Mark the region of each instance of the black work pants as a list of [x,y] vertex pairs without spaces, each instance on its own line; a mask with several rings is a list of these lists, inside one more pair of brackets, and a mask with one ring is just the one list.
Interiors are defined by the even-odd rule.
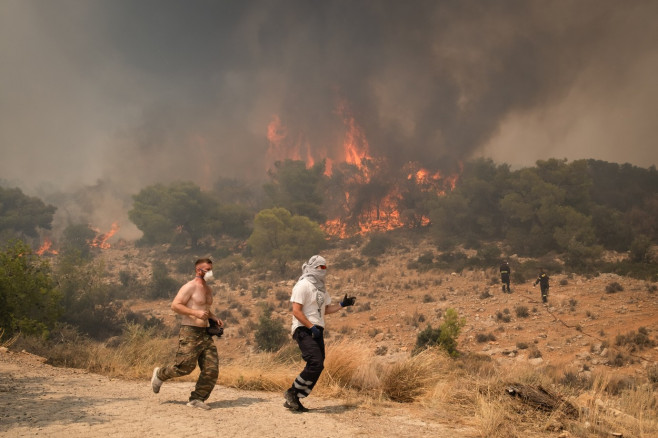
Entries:
[[510,279],[509,274],[501,274],[502,291],[505,292],[505,291],[510,292]]
[[299,398],[307,397],[310,393],[317,382],[324,368],[325,350],[325,346],[323,337],[313,338],[310,329],[303,327],[299,327],[294,331],[293,338],[298,344],[302,354],[302,358],[306,361],[306,365],[304,369],[294,381],[291,388]]

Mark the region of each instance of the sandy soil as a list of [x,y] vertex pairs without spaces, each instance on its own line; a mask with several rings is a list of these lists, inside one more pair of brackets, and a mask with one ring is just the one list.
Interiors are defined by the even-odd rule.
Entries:
[[385,407],[378,411],[351,406],[341,400],[310,397],[306,404],[312,411],[305,413],[293,413],[282,406],[282,395],[273,393],[243,391],[217,386],[208,401],[213,410],[207,411],[186,407],[186,400],[194,383],[170,381],[164,384],[159,394],[153,394],[148,381],[129,381],[113,379],[79,370],[54,367],[44,364],[42,358],[25,353],[15,353],[2,350],[0,354],[0,436],[23,437],[43,436],[48,437],[98,437],[102,436],[149,437],[189,436],[202,437],[231,436],[256,437],[376,437],[386,436],[407,437],[427,436],[440,437],[475,437],[478,433],[469,429],[455,429],[449,426],[420,420],[402,409],[389,410]]
[[[491,282],[498,274],[496,269],[460,273],[416,272],[404,268],[406,262],[429,248],[420,245],[411,253],[388,255],[380,259],[380,267],[333,272],[328,278],[334,298],[345,292],[359,296],[355,309],[329,319],[330,342],[346,336],[368,343],[374,354],[395,357],[406,354],[413,348],[417,335],[429,323],[438,328],[444,310],[451,307],[467,320],[458,343],[460,350],[488,355],[503,367],[527,361],[538,367],[551,366],[586,374],[601,371],[645,379],[647,367],[658,364],[658,346],[626,354],[622,367],[611,367],[616,336],[645,327],[652,340],[658,340],[658,295],[655,291],[656,284],[608,274],[588,278],[566,274],[552,275],[548,307],[541,305],[538,288],[532,288],[532,279],[522,284],[512,284],[512,294],[501,294],[500,286]],[[396,436],[472,437],[479,436],[476,430],[467,428],[455,429],[455,424],[468,424],[466,420],[444,424],[417,413],[413,405],[358,407],[348,401],[312,396],[305,404],[313,411],[303,414],[293,413],[284,408],[281,394],[243,391],[218,386],[209,399],[210,411],[195,410],[185,405],[193,382],[166,382],[159,395],[153,394],[148,381],[124,381],[72,369],[56,368],[44,364],[40,358],[24,353],[0,351],[0,436],[22,437],[27,436],[180,436],[337,437],[354,436],[367,437]],[[288,296],[277,300],[275,291],[289,291],[295,281],[249,280],[244,287],[230,287],[221,281],[215,284],[218,311],[229,308],[241,321],[229,322],[221,347],[224,357],[244,356],[246,339],[240,329],[246,326],[246,317],[240,317],[239,307],[251,310],[251,320],[257,320],[259,300],[249,291],[258,285],[271,290],[266,299],[275,310],[274,315],[284,321],[290,321]],[[173,327],[177,324],[168,300],[151,301],[131,300],[133,311],[160,318]],[[128,259],[119,250],[110,264],[117,269],[129,269],[118,262]],[[606,286],[618,281],[625,290],[606,294]],[[496,341],[478,342],[478,334],[495,334]],[[528,308],[528,317],[518,317],[515,310],[520,306]],[[328,259],[339,260],[344,253],[335,249]],[[531,358],[530,350],[541,351],[541,358]],[[506,322],[498,317],[505,313],[511,317]]]

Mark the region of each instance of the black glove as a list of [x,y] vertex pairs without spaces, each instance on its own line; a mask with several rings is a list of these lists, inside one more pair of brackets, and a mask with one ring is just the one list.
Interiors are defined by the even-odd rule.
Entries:
[[339,303],[341,307],[353,306],[355,303],[356,297],[349,297],[349,299],[346,293],[345,296]]
[[322,338],[323,334],[321,329],[318,326],[314,325],[310,328],[312,337],[316,339]]
[[213,319],[209,319],[209,327],[206,328],[206,332],[212,336],[216,336],[220,339],[223,334],[223,330],[224,331],[223,327],[220,327],[218,323],[214,320]]

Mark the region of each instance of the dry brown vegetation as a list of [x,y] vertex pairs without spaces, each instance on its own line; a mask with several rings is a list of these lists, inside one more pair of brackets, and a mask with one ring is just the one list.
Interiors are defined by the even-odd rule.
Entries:
[[[407,262],[432,249],[430,243],[418,241],[399,245],[378,259],[378,265],[331,271],[326,281],[334,299],[347,292],[358,297],[356,307],[328,317],[326,369],[313,396],[342,398],[347,403],[374,410],[383,405],[410,410],[423,420],[474,426],[483,437],[561,436],[585,437],[608,436],[612,432],[641,437],[658,436],[658,351],[655,345],[658,340],[658,295],[655,284],[609,274],[583,277],[567,273],[552,274],[548,307],[541,304],[538,288],[533,288],[530,280],[522,284],[512,284],[512,294],[503,294],[496,282],[497,268],[456,272],[407,270]],[[289,325],[288,295],[297,275],[283,280],[268,272],[227,273],[214,284],[217,311],[229,316],[224,337],[217,341],[221,359],[219,384],[247,390],[283,391],[303,366],[292,343],[275,353],[257,352],[252,331],[260,314],[259,304],[266,302],[274,309],[273,317]],[[58,365],[86,368],[99,373],[127,378],[146,379],[155,364],[173,359],[177,339],[133,325],[122,337],[102,345],[63,333],[59,345],[44,355]],[[454,308],[467,321],[458,340],[459,357],[453,358],[434,348],[411,356],[417,334],[429,324],[437,328],[447,308]],[[515,383],[545,389],[577,410],[576,417],[562,406],[546,412],[508,393],[508,386]],[[163,319],[175,334],[176,318],[169,308],[169,300],[147,301],[134,299],[127,303],[134,312]],[[323,252],[330,265],[348,257],[359,257],[359,251],[346,247]],[[108,267],[116,272],[127,268],[122,252],[106,253]],[[608,284],[619,284],[614,294],[607,291]],[[182,283],[188,276],[176,274],[176,279]]]

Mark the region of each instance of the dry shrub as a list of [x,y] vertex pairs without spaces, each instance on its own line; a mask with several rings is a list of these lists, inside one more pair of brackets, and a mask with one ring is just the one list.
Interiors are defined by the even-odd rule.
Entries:
[[53,331],[50,341],[44,342],[39,338],[35,338],[22,336],[17,343],[17,349],[24,349],[40,356],[47,358],[47,363],[56,366],[83,369],[112,377],[118,377],[130,379],[136,379],[151,375],[154,366],[173,359],[176,349],[176,339],[168,339],[160,337],[157,333],[155,328],[145,328],[136,324],[127,324],[121,336],[115,339],[115,345],[111,347],[83,336],[72,326],[64,325]]
[[622,393],[619,402],[620,409],[626,413],[638,419],[653,419],[655,429],[658,425],[655,420],[658,419],[658,396],[651,386],[647,385],[643,385],[627,390]]
[[376,388],[379,384],[379,380],[376,367],[372,366],[373,362],[373,356],[368,347],[363,343],[354,341],[343,340],[327,345],[326,356],[324,364],[325,368],[320,380],[319,385],[333,387],[352,389],[371,389]]
[[5,329],[0,327],[0,347],[8,348],[14,344],[18,339],[20,335],[20,332],[17,333],[10,337],[6,339],[2,339],[4,338]]
[[494,361],[490,356],[482,354],[466,352],[457,358],[455,362],[456,366],[467,374],[472,376],[483,377],[491,377],[497,374],[496,366]]
[[218,380],[218,384],[229,387],[246,390],[277,391],[282,391],[290,386],[296,375],[301,369],[294,371],[291,364],[284,364],[279,361],[274,353],[258,353],[238,360],[220,368]]
[[102,344],[97,344],[87,359],[87,370],[116,377],[131,378],[141,378],[151,375],[153,368],[157,365],[161,366],[173,359],[177,346],[177,339],[159,337],[155,328],[147,328],[134,324],[127,324],[120,338],[118,346],[114,348],[108,347]]
[[595,376],[592,389],[579,397],[580,404],[583,414],[580,420],[597,426],[594,429],[603,433],[612,431],[621,433],[625,436],[658,436],[658,400],[654,389],[649,385],[640,386],[622,390],[618,397],[611,397],[610,387],[615,385],[614,381],[619,378],[613,373],[600,373]]
[[449,368],[448,363],[450,360],[445,353],[433,348],[429,348],[406,360],[390,365],[384,372],[380,380],[382,393],[392,401],[408,403],[412,402],[433,388],[440,377],[444,376]]
[[502,402],[483,396],[477,396],[477,408],[476,415],[477,427],[482,437],[509,437],[516,435],[510,431],[512,424],[507,417],[507,406],[503,406]]
[[460,375],[448,371],[448,373],[441,376],[440,379],[433,383],[427,392],[417,399],[427,410],[432,412],[432,416],[446,420],[462,419],[472,417],[476,407],[476,398],[478,394],[477,385],[475,379],[464,375]]

